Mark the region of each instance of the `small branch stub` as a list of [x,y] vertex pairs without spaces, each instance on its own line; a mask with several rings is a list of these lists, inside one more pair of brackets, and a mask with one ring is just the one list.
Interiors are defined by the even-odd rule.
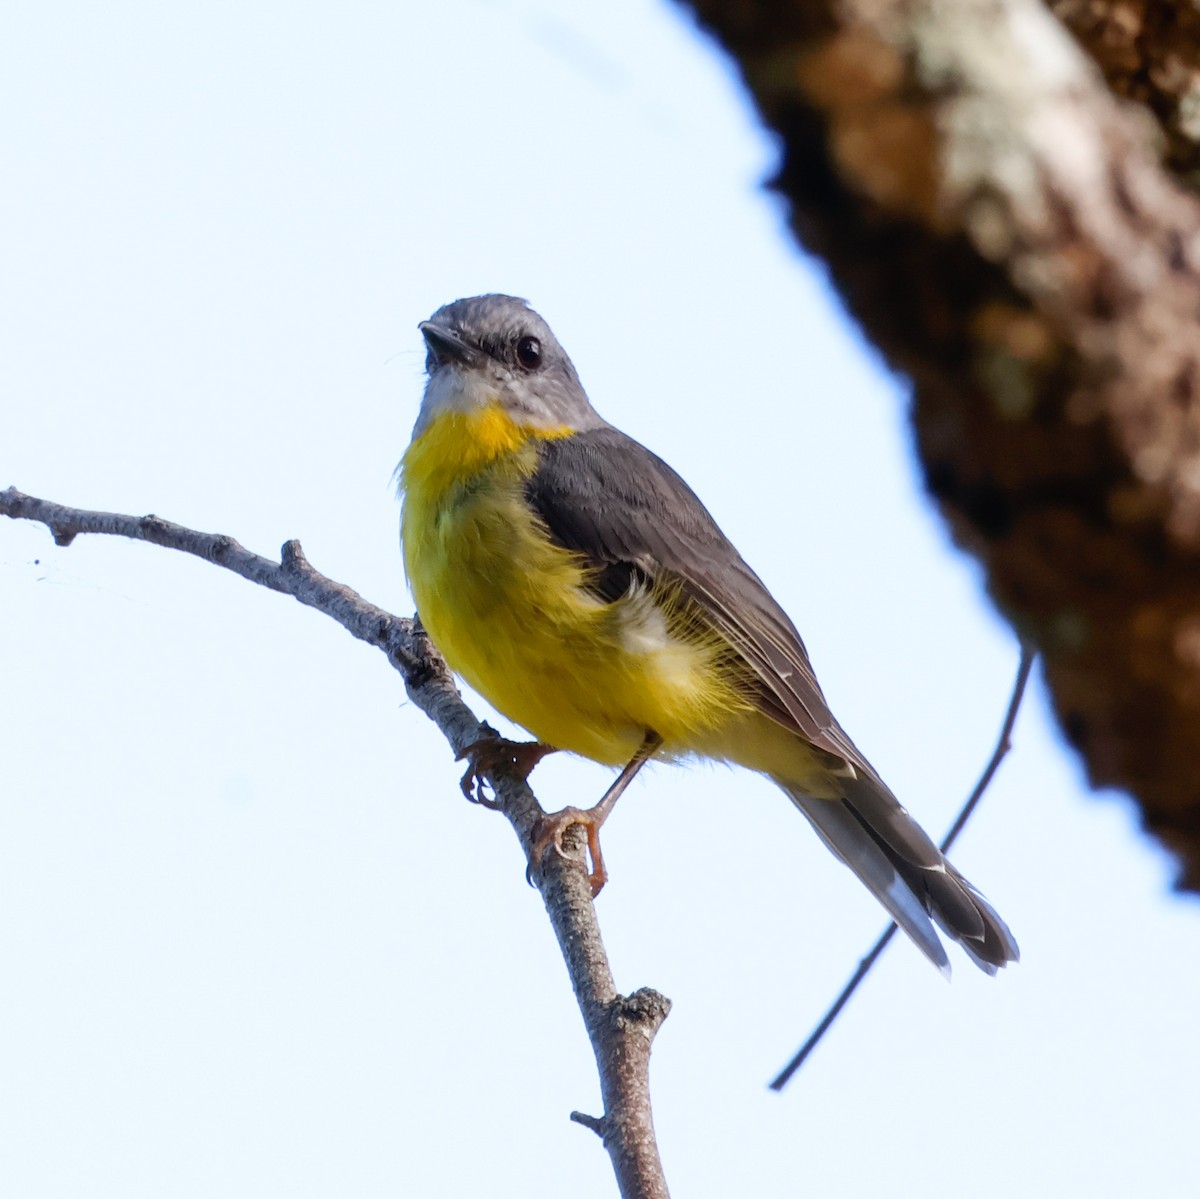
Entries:
[[619,997],[614,1007],[614,1018],[623,1024],[642,1031],[645,1036],[653,1038],[671,1010],[671,1001],[659,992],[651,988],[642,988],[627,997]]
[[588,1128],[604,1141],[606,1134],[606,1125],[603,1117],[597,1117],[577,1111],[572,1111],[569,1117],[571,1121]]

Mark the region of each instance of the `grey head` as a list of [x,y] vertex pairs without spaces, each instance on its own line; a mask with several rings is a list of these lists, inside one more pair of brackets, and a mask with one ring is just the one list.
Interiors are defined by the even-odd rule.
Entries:
[[498,404],[517,423],[531,428],[584,430],[605,425],[588,400],[571,361],[544,320],[522,299],[497,293],[457,300],[440,308],[419,327],[428,348],[426,367],[429,376],[414,433],[415,439],[437,415],[450,411],[467,412]]

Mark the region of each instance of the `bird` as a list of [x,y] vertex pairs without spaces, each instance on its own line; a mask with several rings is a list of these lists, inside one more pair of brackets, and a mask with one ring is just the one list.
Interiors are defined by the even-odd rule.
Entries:
[[[930,961],[948,977],[950,962],[935,924],[989,975],[1020,957],[1016,940],[992,906],[951,864],[898,800],[831,713],[798,630],[685,481],[664,460],[603,419],[590,402],[573,364],[544,319],[519,297],[490,293],[449,302],[418,326],[426,347],[426,382],[410,443],[398,467],[404,568],[422,626],[451,669],[536,741],[506,751],[526,775],[544,754],[560,749],[622,770],[598,805],[551,814],[536,832],[531,868],[552,848],[561,851],[566,827],[582,823],[589,846],[593,895],[607,879],[597,833],[620,795],[647,760],[713,759],[765,775],[786,793],[826,845],[862,882]],[[464,786],[489,763],[487,741],[474,745]]]

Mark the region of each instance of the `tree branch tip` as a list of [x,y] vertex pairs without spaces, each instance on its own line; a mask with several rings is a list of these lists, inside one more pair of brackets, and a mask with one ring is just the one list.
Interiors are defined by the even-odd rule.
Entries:
[[604,1142],[606,1134],[606,1122],[604,1117],[597,1117],[578,1111],[572,1111],[569,1116],[570,1120],[593,1131]]
[[652,988],[644,987],[626,997],[618,997],[616,1017],[632,1024],[639,1025],[650,1036],[654,1035],[668,1016],[672,1006],[672,1000]]
[[281,566],[290,569],[309,568],[309,564],[298,539],[293,538],[285,542],[281,549]]

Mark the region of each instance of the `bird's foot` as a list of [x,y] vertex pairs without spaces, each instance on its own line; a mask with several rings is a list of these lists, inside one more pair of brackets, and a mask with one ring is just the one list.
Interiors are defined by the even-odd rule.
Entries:
[[456,756],[456,760],[468,760],[468,766],[460,781],[460,788],[468,800],[493,810],[500,806],[483,792],[489,776],[495,772],[508,771],[525,780],[543,757],[555,751],[554,747],[538,742],[513,742],[498,736],[489,728],[488,734],[469,745]]
[[608,879],[599,844],[599,830],[630,783],[643,766],[664,743],[656,732],[648,731],[636,753],[625,766],[597,804],[588,809],[568,807],[556,813],[544,814],[534,826],[526,880],[532,884],[532,874],[538,867],[551,844],[559,854],[566,856],[562,837],[571,825],[580,825],[585,829],[586,841],[591,867],[588,878],[594,900]]
[[591,868],[587,876],[593,899],[597,896],[607,880],[599,839],[599,830],[612,807],[603,801],[589,810],[569,806],[557,812],[543,815],[534,826],[532,837],[533,841],[526,876],[531,883],[533,872],[539,868],[546,853],[551,847],[560,855],[568,856],[562,840],[567,829],[576,824],[585,829],[586,842]]

